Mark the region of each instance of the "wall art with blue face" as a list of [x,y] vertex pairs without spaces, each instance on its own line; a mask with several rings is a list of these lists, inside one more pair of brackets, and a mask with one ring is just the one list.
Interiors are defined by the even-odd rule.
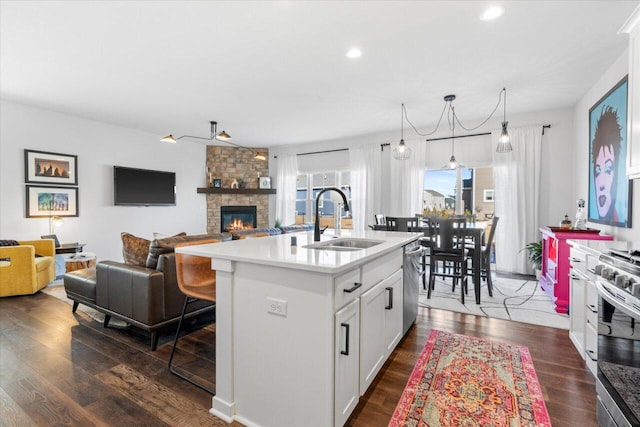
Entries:
[[631,228],[631,209],[632,205],[631,194],[632,181],[627,178],[626,171],[627,127],[627,106],[628,88],[627,77],[625,77],[589,110],[589,192],[588,221],[626,228]]

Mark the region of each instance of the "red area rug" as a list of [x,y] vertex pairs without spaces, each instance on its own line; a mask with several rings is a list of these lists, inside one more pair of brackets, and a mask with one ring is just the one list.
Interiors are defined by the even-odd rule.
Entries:
[[540,386],[534,368],[531,356],[527,347],[510,345],[462,335],[432,330],[388,426],[459,426],[508,427],[523,426],[538,427],[551,425]]

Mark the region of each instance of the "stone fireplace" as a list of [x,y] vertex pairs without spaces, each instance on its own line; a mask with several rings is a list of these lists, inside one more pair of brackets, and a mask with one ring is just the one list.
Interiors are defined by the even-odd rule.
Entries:
[[221,206],[220,211],[221,225],[220,232],[257,228],[257,206]]
[[[221,213],[221,209],[226,206],[251,207],[255,208],[255,221],[252,225],[256,228],[262,228],[269,227],[269,202],[274,196],[251,191],[259,189],[259,178],[269,176],[268,161],[254,159],[254,150],[245,148],[217,146],[207,146],[206,170],[212,179],[221,179],[221,192],[214,192],[206,194],[207,202],[207,233],[211,234],[218,233],[223,229]],[[234,179],[242,179],[245,185],[244,189],[235,190],[230,188]],[[208,174],[205,178],[206,186],[211,186]],[[268,156],[268,149],[259,149],[264,153]]]

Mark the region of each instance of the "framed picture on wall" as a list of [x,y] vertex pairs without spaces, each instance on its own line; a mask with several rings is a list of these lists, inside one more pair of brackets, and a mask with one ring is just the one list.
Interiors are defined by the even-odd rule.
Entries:
[[53,185],[78,185],[77,174],[77,156],[73,155],[29,150],[24,149],[25,165],[25,183],[35,183]]
[[259,188],[262,189],[270,189],[271,187],[271,178],[269,177],[260,177],[259,180]]
[[589,109],[589,192],[588,221],[620,227],[630,228],[632,215],[632,181],[627,178],[626,171],[627,137],[627,115],[628,81],[626,76]]
[[483,201],[486,202],[494,202],[494,190],[492,189],[485,189],[483,193]]
[[64,217],[78,217],[78,187],[48,187],[34,186],[26,185],[26,218],[59,216]]

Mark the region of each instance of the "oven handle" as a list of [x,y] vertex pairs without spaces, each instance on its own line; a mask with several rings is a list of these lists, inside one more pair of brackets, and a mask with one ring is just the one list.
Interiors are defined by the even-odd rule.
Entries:
[[621,311],[635,319],[640,319],[640,311],[634,309],[622,303],[618,298],[625,298],[627,297],[614,292],[617,288],[614,286],[603,282],[597,279],[596,285],[599,296]]

